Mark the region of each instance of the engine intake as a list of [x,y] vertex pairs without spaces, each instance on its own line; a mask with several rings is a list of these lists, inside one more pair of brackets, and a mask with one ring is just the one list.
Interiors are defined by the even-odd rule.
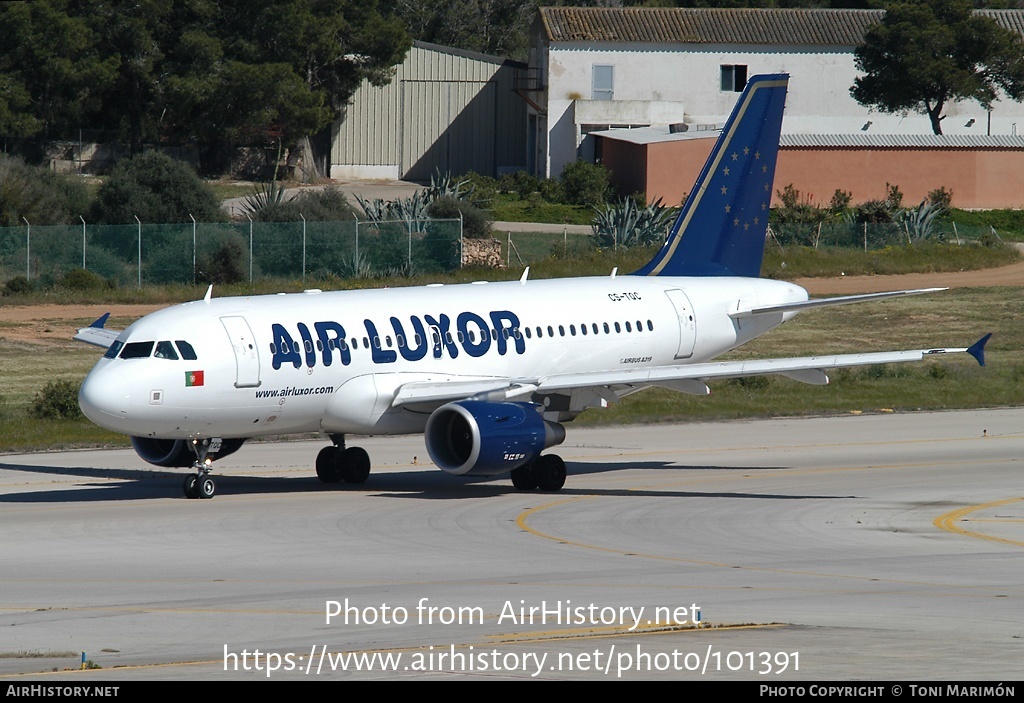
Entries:
[[457,475],[489,476],[506,473],[536,459],[544,449],[561,443],[565,437],[565,430],[560,424],[544,420],[539,405],[530,403],[473,401],[467,400],[450,403],[435,410],[428,419],[425,430],[425,439],[428,452],[434,463],[444,471]]
[[[196,457],[191,449],[189,440],[181,440],[146,438],[131,436],[130,441],[137,454],[148,463],[163,467],[191,467]],[[223,439],[220,450],[215,453],[211,452],[207,456],[213,460],[235,453],[242,445],[245,439]]]

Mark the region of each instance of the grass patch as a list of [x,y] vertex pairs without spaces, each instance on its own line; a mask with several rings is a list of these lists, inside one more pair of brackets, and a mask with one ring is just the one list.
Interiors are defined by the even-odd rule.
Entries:
[[867,251],[847,248],[818,248],[790,246],[782,247],[772,244],[766,248],[762,271],[763,277],[787,280],[803,277],[832,277],[844,275],[870,275],[947,272],[993,268],[1011,264],[1020,260],[1020,251],[1009,245],[983,246],[974,244],[960,246],[948,243],[920,243],[910,246],[899,246]]
[[950,212],[948,219],[956,224],[958,228],[962,226],[973,227],[994,227],[998,233],[1000,237],[1014,241],[1024,241],[1024,210],[1011,210],[1007,209],[995,210],[962,210],[953,208]]
[[0,652],[0,659],[35,659],[52,658],[56,659],[71,658],[79,658],[81,653],[70,651],[19,651],[15,652]]
[[571,224],[590,225],[595,214],[593,207],[550,203],[537,199],[520,200],[517,196],[509,194],[498,194],[489,204],[489,214],[494,221],[526,222],[560,224]]

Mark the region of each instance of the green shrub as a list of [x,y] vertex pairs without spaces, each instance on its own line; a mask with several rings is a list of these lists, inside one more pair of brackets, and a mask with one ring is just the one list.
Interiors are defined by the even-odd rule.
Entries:
[[463,223],[463,236],[469,238],[483,238],[491,236],[491,225],[484,212],[470,203],[446,197],[434,201],[427,207],[427,212],[430,217],[441,219],[457,219],[461,216]]
[[532,193],[537,191],[539,187],[539,182],[537,178],[525,171],[518,171],[514,173],[502,175],[499,181],[499,188],[502,193],[514,193],[522,199],[526,198]]
[[198,278],[204,282],[221,285],[241,282],[247,279],[248,275],[246,250],[239,238],[233,237],[223,241],[220,245],[212,254],[205,256],[198,262]]
[[499,185],[497,179],[470,171],[463,176],[463,180],[467,181],[471,194],[467,199],[478,207],[487,208],[491,206],[499,191]]
[[565,166],[561,175],[561,181],[564,192],[565,201],[570,204],[596,206],[604,203],[610,192],[610,173],[602,166],[582,161],[578,161]]
[[88,270],[78,268],[68,271],[61,280],[61,285],[66,288],[77,291],[94,290],[100,290],[112,287],[108,281],[98,274]]
[[65,224],[78,221],[78,217],[85,214],[89,208],[90,195],[85,185],[75,177],[57,174],[45,168],[27,165],[19,159],[0,154],[0,227],[23,226],[25,220],[34,225]]
[[118,161],[108,181],[101,186],[98,192],[91,219],[102,224],[135,224],[137,218],[145,223],[168,223],[191,222],[192,218],[204,222],[225,221],[227,217],[212,189],[200,179],[189,165],[156,151],[151,151]]
[[8,296],[28,293],[33,290],[33,285],[25,276],[15,276],[7,281],[5,285],[3,295]]
[[48,381],[41,392],[36,394],[30,404],[29,413],[34,417],[40,419],[76,419],[82,416],[78,401],[78,396],[80,384],[68,380]]
[[259,221],[288,222],[305,220],[322,222],[354,220],[357,214],[343,192],[337,186],[331,185],[324,188],[303,189],[291,198],[281,198],[269,203],[260,211],[252,214],[253,218]]

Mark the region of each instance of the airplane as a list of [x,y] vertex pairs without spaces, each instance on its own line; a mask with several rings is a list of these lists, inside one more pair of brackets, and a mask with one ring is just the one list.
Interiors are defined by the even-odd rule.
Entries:
[[188,498],[212,498],[217,489],[210,474],[214,460],[236,452],[247,438],[319,431],[332,441],[315,458],[316,475],[325,483],[364,483],[372,468],[364,449],[345,445],[345,435],[423,434],[430,458],[442,470],[458,476],[509,475],[517,490],[558,491],[567,479],[565,462],[547,449],[564,442],[565,424],[588,408],[604,406],[651,386],[705,396],[713,379],[776,374],[810,384],[827,384],[826,370],[859,365],[913,361],[966,351],[982,365],[988,334],[970,347],[717,362],[713,359],[771,330],[804,310],[944,290],[933,288],[810,300],[805,289],[791,283],[759,278],[788,80],[786,73],[752,76],[744,89],[661,250],[635,274],[529,281],[529,269],[516,281],[385,289],[212,298],[212,285],[204,298],[151,313],[119,332],[105,328],[106,314],[74,337],[108,349],[82,383],[79,399],[84,415],[100,426],[128,435],[141,459],[161,467],[192,467],[182,487]]

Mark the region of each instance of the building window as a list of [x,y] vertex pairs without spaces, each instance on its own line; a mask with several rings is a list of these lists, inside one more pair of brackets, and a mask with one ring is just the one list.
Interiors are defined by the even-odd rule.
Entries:
[[741,92],[745,86],[747,79],[747,65],[721,65],[721,91]]
[[613,66],[609,65],[594,65],[592,76],[592,100],[613,100],[613,95],[614,73]]

